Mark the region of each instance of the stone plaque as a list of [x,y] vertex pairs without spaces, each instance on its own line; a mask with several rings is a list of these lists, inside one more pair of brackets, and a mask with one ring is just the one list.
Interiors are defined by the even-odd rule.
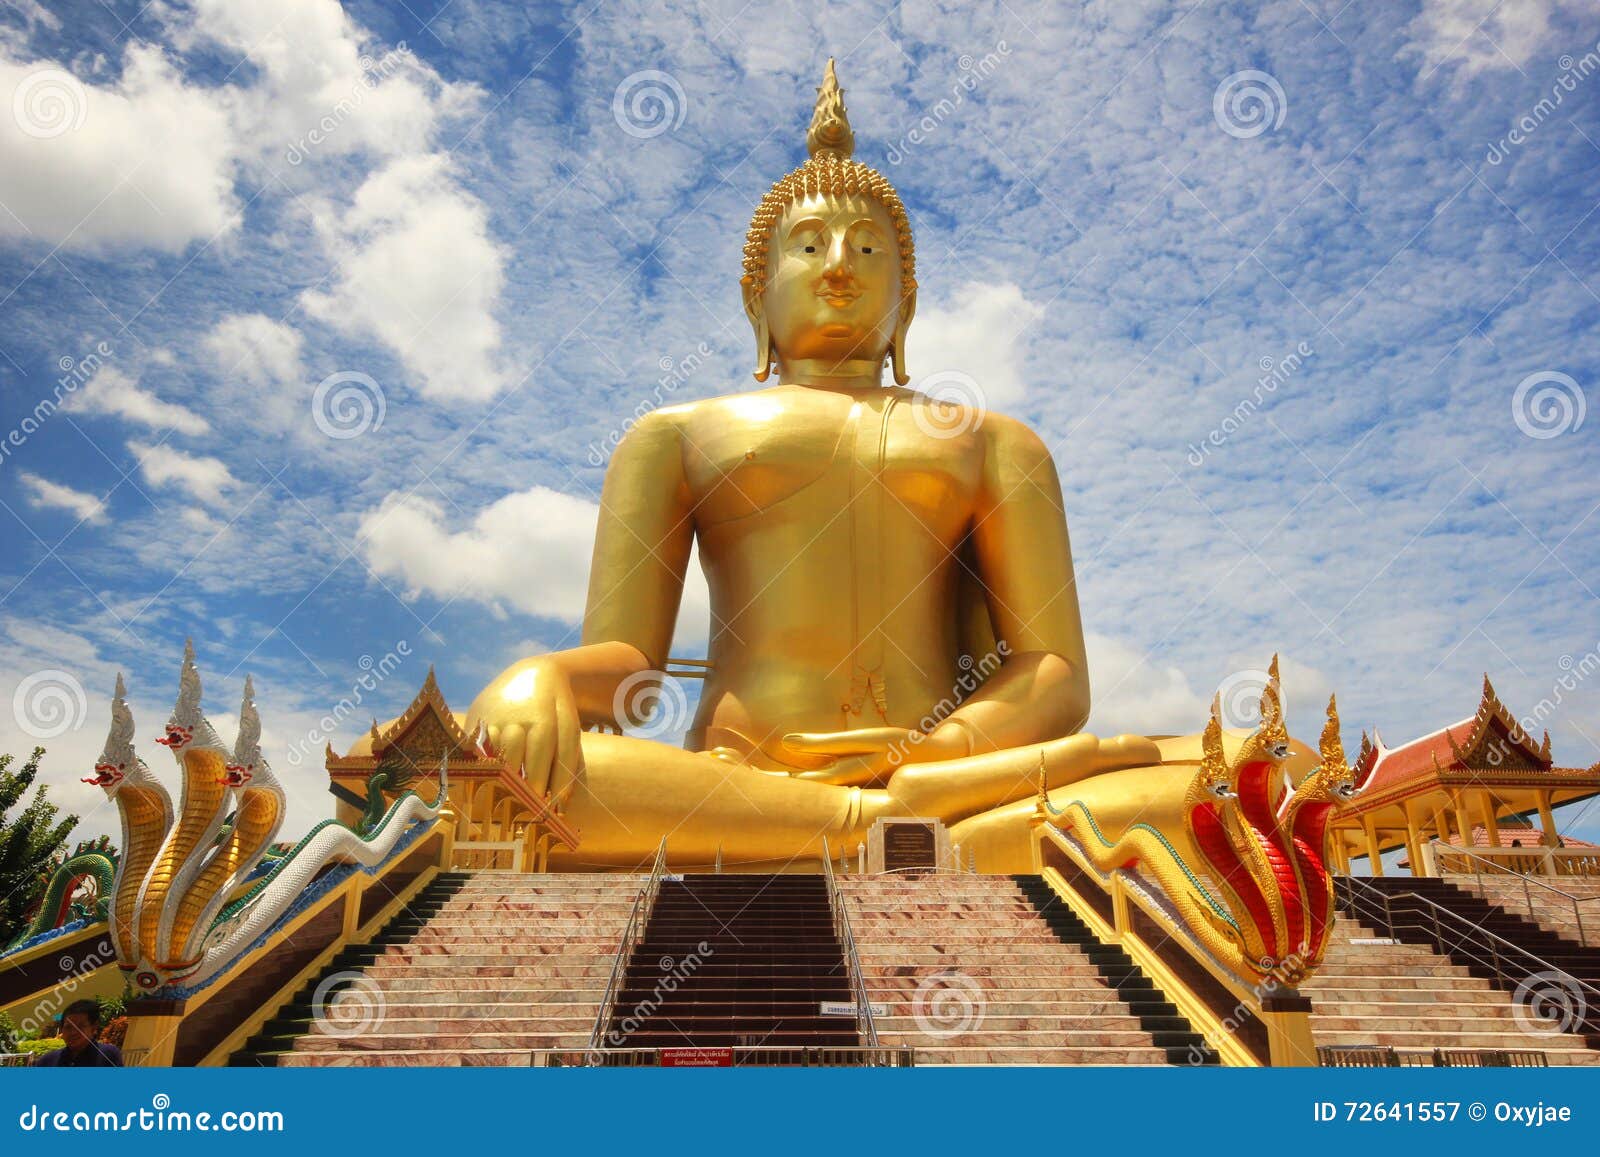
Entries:
[[883,871],[917,868],[933,869],[938,866],[936,835],[932,826],[925,823],[903,822],[890,822],[885,825],[884,834]]

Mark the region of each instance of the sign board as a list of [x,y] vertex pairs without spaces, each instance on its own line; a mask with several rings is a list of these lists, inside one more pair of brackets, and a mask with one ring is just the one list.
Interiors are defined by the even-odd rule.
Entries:
[[[841,1002],[825,1001],[820,1003],[820,1014],[826,1016],[844,1016],[853,1017],[857,1015],[857,1004],[853,1002]],[[886,1017],[890,1014],[887,1003],[873,1002],[870,1005],[873,1017]]]
[[674,1047],[660,1049],[658,1056],[659,1067],[733,1067],[733,1049],[729,1047]]
[[890,822],[885,824],[883,835],[883,871],[919,868],[937,868],[938,862],[935,828],[928,824],[911,822]]

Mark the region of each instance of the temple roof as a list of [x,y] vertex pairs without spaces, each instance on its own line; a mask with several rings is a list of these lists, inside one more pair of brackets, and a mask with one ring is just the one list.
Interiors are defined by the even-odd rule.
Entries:
[[1531,773],[1562,771],[1553,767],[1548,732],[1536,743],[1508,708],[1501,702],[1485,674],[1480,703],[1474,715],[1398,747],[1385,747],[1380,736],[1370,740],[1364,737],[1356,768],[1372,770],[1365,794],[1372,797],[1423,783],[1460,778],[1485,786],[1503,781],[1527,785]]

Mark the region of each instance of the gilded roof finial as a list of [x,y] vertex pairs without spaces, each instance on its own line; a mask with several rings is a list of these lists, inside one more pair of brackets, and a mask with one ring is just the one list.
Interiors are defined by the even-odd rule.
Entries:
[[820,158],[832,156],[842,160],[850,158],[853,154],[854,138],[836,75],[834,61],[830,56],[822,83],[819,89],[813,117],[807,136],[808,153],[813,157]]

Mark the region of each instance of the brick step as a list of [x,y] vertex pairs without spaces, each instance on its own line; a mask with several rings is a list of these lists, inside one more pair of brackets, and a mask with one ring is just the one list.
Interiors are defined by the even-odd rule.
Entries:
[[1163,1066],[1182,1063],[1183,1050],[1165,1050],[1153,1046],[1116,1048],[1107,1046],[1069,1047],[1001,1047],[936,1045],[886,1038],[880,1036],[880,1044],[890,1047],[916,1047],[916,1062],[919,1067],[930,1066]]
[[1453,979],[1467,979],[1470,975],[1464,967],[1450,963],[1442,958],[1435,956],[1430,959],[1403,965],[1403,972],[1392,962],[1377,961],[1370,964],[1359,964],[1340,962],[1325,964],[1316,974],[1319,978],[1353,980],[1365,978],[1378,979],[1418,979],[1422,978]]
[[[909,1036],[920,1035],[926,1040],[946,1040],[973,1043],[975,1037],[987,1038],[1020,1034],[1056,1034],[1071,1033],[1074,1041],[1114,1031],[1140,1034],[1141,1043],[1149,1040],[1149,1029],[1123,1007],[1113,1005],[1083,1016],[1052,1016],[1031,1012],[1021,1015],[1001,1016],[986,1007],[973,1010],[972,1024],[958,1033],[953,1030],[966,1019],[958,1015],[951,1017],[949,1024],[937,1016],[926,1015],[919,1020],[915,1015],[898,1014],[875,1017],[874,1024],[880,1033],[893,1032]],[[1181,1017],[1174,1017],[1166,1028],[1177,1031],[1184,1023]],[[996,1039],[993,1043],[1007,1043]]]
[[1549,1052],[1590,1053],[1594,1059],[1591,1063],[1600,1064],[1600,1052],[1585,1049],[1580,1041],[1570,1036],[1542,1036],[1511,1032],[1478,1031],[1457,1033],[1435,1030],[1367,1030],[1345,1031],[1336,1030],[1316,1037],[1318,1044],[1371,1043],[1405,1049],[1458,1048],[1487,1049],[1533,1049]]
[[465,968],[472,975],[505,979],[524,978],[578,978],[599,977],[602,985],[612,972],[614,962],[602,959],[563,963],[559,957],[544,958],[555,963],[507,963],[507,958],[468,957],[441,955],[429,955],[403,960],[383,960],[362,970],[377,981],[392,977],[460,977]]
[[377,1033],[348,1037],[337,1037],[312,1033],[274,1043],[298,1053],[342,1053],[368,1051],[423,1051],[455,1048],[487,1050],[526,1050],[550,1048],[582,1048],[588,1045],[592,1030],[592,1025],[580,1031],[561,1033],[479,1031],[454,1037],[392,1033]]
[[1444,1007],[1409,1013],[1391,1006],[1382,1006],[1373,1013],[1357,1013],[1346,1005],[1335,1014],[1312,1012],[1311,1020],[1315,1033],[1333,1033],[1394,1030],[1438,1033],[1447,1029],[1449,1033],[1521,1031],[1511,1009],[1486,1006],[1460,1013],[1446,1012]]
[[[247,1060],[232,1062],[236,1064],[268,1064],[279,1067],[529,1067],[532,1062],[530,1051],[522,1049],[460,1049],[446,1050],[432,1048],[425,1050],[410,1050],[355,1052],[319,1052],[291,1051],[254,1054]],[[587,1036],[581,1044],[572,1047],[587,1048]]]
[[591,1001],[597,1003],[603,995],[607,978],[603,977],[593,984],[581,986],[550,984],[545,986],[529,985],[506,985],[502,978],[413,978],[407,977],[386,980],[379,986],[388,1001],[430,1003],[467,998],[476,1001],[525,1001],[569,1003]]

